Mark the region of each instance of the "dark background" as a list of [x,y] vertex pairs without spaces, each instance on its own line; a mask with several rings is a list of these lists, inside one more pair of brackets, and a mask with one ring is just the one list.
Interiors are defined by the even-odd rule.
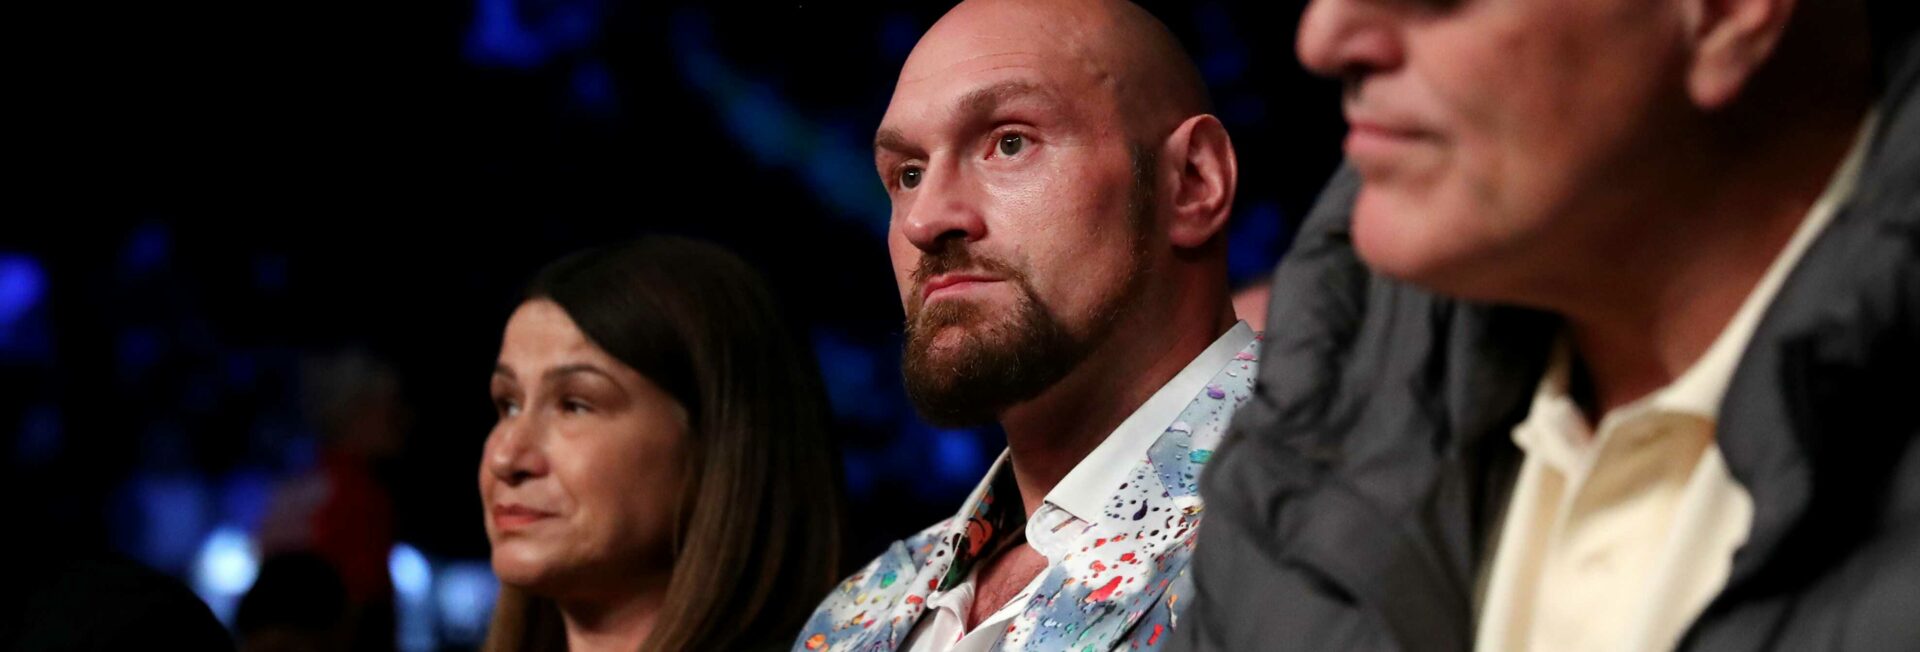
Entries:
[[[10,21],[26,37],[14,90],[26,117],[15,117],[17,204],[0,226],[0,430],[10,498],[24,504],[11,534],[126,555],[212,592],[243,586],[252,570],[232,535],[256,528],[274,484],[315,464],[315,428],[302,409],[301,366],[314,357],[358,350],[397,369],[411,422],[402,458],[382,471],[396,504],[396,537],[425,561],[434,602],[408,647],[464,646],[472,634],[447,625],[482,571],[487,548],[474,484],[479,450],[493,418],[485,383],[517,289],[542,264],[570,250],[660,231],[713,239],[740,253],[766,274],[792,323],[817,354],[834,403],[854,510],[848,563],[865,561],[887,542],[950,514],[1000,448],[997,431],[937,431],[914,418],[898,382],[900,311],[883,241],[888,205],[871,165],[870,140],[905,54],[949,3],[704,3],[595,0],[139,3],[67,7]],[[1241,183],[1230,240],[1235,283],[1255,283],[1269,271],[1339,155],[1337,86],[1307,77],[1292,55],[1299,2],[1148,2],[1201,64],[1240,156]]]

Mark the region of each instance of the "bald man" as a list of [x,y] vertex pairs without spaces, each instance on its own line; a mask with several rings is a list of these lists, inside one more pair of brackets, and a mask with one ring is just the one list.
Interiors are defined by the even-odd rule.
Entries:
[[1163,643],[1190,584],[1184,569],[1202,509],[1194,484],[1234,409],[1249,395],[1258,337],[1234,316],[1228,292],[1223,229],[1237,185],[1235,153],[1190,60],[1159,21],[1128,3],[979,1],[959,4],[924,36],[906,62],[875,140],[876,167],[893,204],[888,243],[907,323],[903,370],[910,396],[925,419],[944,427],[999,422],[1008,447],[954,516],[896,544],[832,592],[797,639],[795,650],[1146,649]]

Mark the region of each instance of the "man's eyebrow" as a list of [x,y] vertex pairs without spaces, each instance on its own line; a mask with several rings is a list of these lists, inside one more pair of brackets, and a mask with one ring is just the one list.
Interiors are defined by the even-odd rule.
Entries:
[[[1051,105],[1057,100],[1054,95],[1042,87],[1027,81],[1019,80],[1009,80],[973,89],[962,96],[955,104],[957,114],[970,119],[976,119],[989,115],[1001,106],[1019,99],[1032,98]],[[890,127],[882,127],[876,133],[873,146],[876,152],[887,151],[911,155],[919,150],[901,131]]]
[[916,149],[899,130],[888,127],[882,127],[876,133],[874,141],[875,152],[888,151],[904,154],[912,152]]
[[1034,98],[1051,104],[1055,99],[1052,93],[1041,87],[1030,82],[1021,80],[1009,80],[975,89],[962,96],[956,104],[961,115],[978,116],[989,114],[1002,105],[1017,99]]

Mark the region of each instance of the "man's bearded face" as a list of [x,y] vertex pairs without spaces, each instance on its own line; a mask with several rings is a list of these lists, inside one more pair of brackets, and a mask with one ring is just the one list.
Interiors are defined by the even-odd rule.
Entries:
[[[908,305],[903,370],[909,395],[924,418],[939,426],[975,425],[992,421],[1005,409],[1036,397],[1074,370],[1109,334],[1138,294],[1139,282],[1146,271],[1146,248],[1152,208],[1151,154],[1137,147],[1133,152],[1133,180],[1124,225],[1132,234],[1131,264],[1116,278],[1087,278],[1085,283],[1106,284],[1109,289],[1077,328],[1047,305],[1026,267],[984,255],[959,238],[946,239],[942,247],[924,254],[912,275],[913,288]],[[928,302],[927,284],[932,280],[950,274],[974,274],[995,280],[1013,295],[1010,302],[977,300],[964,294]]]

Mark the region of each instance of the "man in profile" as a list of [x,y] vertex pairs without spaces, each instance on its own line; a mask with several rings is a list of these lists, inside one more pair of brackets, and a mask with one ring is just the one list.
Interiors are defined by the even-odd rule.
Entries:
[[1920,101],[1920,52],[1911,2],[1752,0],[1313,0],[1300,25],[1298,53],[1309,69],[1344,80],[1349,170],[1336,178],[1275,278],[1269,348],[1259,387],[1203,483],[1211,514],[1193,563],[1200,594],[1180,633],[1183,649],[1702,650],[1920,649],[1920,409]]
[[1163,645],[1190,586],[1183,570],[1202,511],[1195,482],[1234,408],[1248,395],[1258,343],[1251,329],[1235,320],[1227,289],[1224,230],[1237,183],[1234,151],[1192,63],[1163,25],[1135,5],[1109,0],[1050,2],[984,0],[960,4],[928,31],[905,63],[875,141],[876,166],[892,201],[889,246],[907,322],[903,370],[910,395],[925,418],[943,426],[999,422],[1009,446],[954,517],[896,544],[833,591],[796,640],[796,650],[1112,649]]

